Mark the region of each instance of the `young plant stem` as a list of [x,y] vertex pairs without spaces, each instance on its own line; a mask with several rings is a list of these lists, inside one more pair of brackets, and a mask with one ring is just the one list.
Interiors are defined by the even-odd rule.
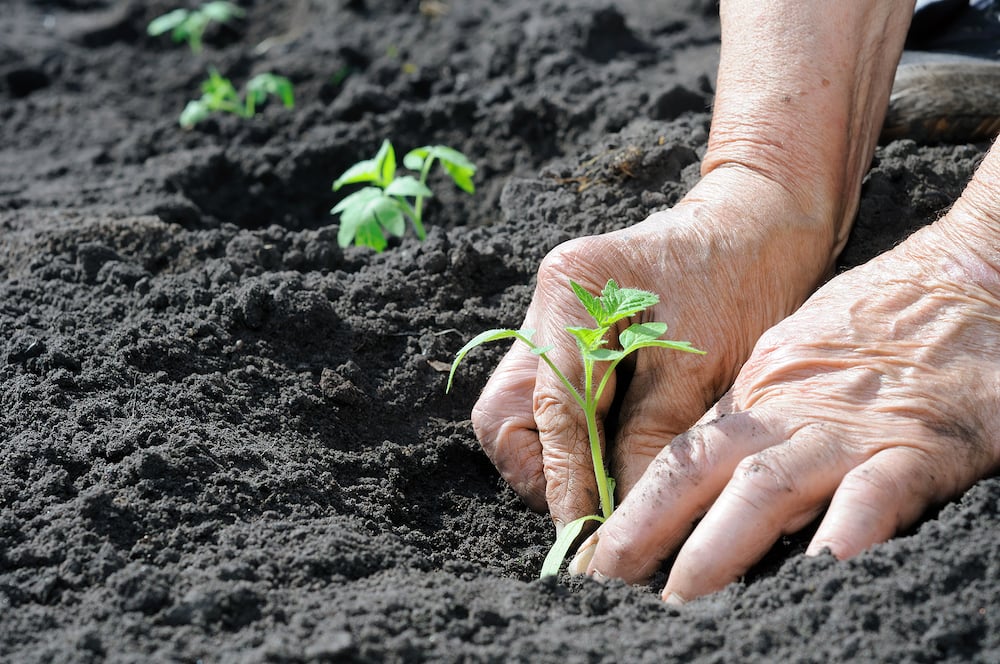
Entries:
[[[415,230],[420,240],[424,240],[426,235],[422,221],[422,210],[424,197],[418,195],[414,203],[415,213],[413,220]],[[430,155],[424,162],[420,172],[420,183],[425,185],[432,165],[435,158]]]

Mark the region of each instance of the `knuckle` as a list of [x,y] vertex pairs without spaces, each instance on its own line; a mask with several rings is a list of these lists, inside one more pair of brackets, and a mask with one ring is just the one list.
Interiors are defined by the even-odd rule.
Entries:
[[765,451],[744,458],[737,465],[733,475],[733,483],[747,501],[756,506],[767,505],[779,500],[785,500],[787,496],[800,494],[800,489],[795,480],[781,464],[776,454]]
[[597,250],[594,237],[584,237],[570,240],[558,245],[547,254],[540,263],[538,270],[538,283],[542,285],[556,283],[562,285],[568,277],[578,281],[585,279],[590,280],[592,264],[597,256],[603,255],[601,251]]
[[664,480],[669,480],[677,476],[690,479],[701,475],[707,468],[711,461],[710,450],[701,428],[697,427],[676,437],[667,444],[654,460],[651,471]]

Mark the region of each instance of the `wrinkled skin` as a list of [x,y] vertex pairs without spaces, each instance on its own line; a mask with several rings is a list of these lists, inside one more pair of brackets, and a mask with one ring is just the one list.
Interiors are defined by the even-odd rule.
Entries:
[[[644,350],[623,370],[628,377],[607,456],[621,506],[582,546],[569,571],[639,582],[677,553],[663,597],[678,603],[718,589],[737,578],[764,555],[781,533],[797,530],[826,512],[808,552],[851,556],[913,522],[926,509],[997,469],[1000,458],[1000,325],[1000,152],[992,150],[951,214],[874,262],[833,279],[798,309],[827,275],[848,233],[914,3],[901,0],[831,3],[820,0],[722,0],[723,42],[712,129],[699,183],[678,206],[623,231],[571,241],[544,259],[524,326],[537,330],[535,342],[555,345],[549,355],[574,384],[582,383],[575,346],[562,327],[588,322],[567,284],[570,278],[596,293],[608,279],[661,294],[661,303],[642,318],[668,322],[668,338],[692,341],[706,356]],[[516,345],[500,363],[473,411],[473,425],[484,449],[507,481],[537,510],[548,509],[557,528],[598,508],[583,415],[543,362]],[[616,386],[614,379],[597,416],[605,422]]]
[[692,429],[673,440],[658,456],[609,521],[583,545],[572,567],[575,571],[639,581],[654,573],[663,559],[679,550],[663,594],[676,603],[716,590],[741,576],[784,533],[795,532],[826,511],[806,553],[814,555],[828,549],[839,558],[850,557],[913,523],[928,506],[954,496],[1000,467],[1000,271],[967,245],[968,240],[945,221],[921,231],[890,252],[835,279],[818,291],[800,310],[764,334],[728,392]]
[[[646,320],[670,321],[669,338],[690,340],[708,355],[699,356],[663,351],[638,353],[629,389],[621,407],[621,424],[610,460],[621,495],[625,495],[666,442],[692,425],[732,382],[738,368],[760,333],[795,309],[830,268],[829,249],[812,240],[816,223],[804,223],[767,235],[755,217],[773,213],[805,218],[785,191],[753,173],[725,168],[705,178],[682,204],[630,228],[599,237],[571,241],[554,250],[540,266],[537,290],[523,326],[536,330],[536,343],[557,345],[548,355],[577,385],[583,383],[578,352],[564,325],[587,323],[586,313],[568,287],[570,278],[597,293],[610,277],[629,287],[668,292],[658,305],[644,313]],[[520,343],[508,353],[488,383],[473,412],[473,422],[482,445],[505,478],[535,509],[549,508],[558,527],[598,508],[597,490],[588,447],[584,415],[554,374]],[[743,199],[756,202],[735,207],[707,203],[733,190],[743,192]],[[706,235],[702,230],[716,220],[733,220],[726,234]],[[783,267],[764,273],[754,269],[759,260]],[[759,303],[743,297],[746,292],[767,293]],[[605,398],[598,415],[602,421],[610,405]],[[800,261],[781,260],[790,255],[801,255]],[[605,395],[615,392],[613,378]]]

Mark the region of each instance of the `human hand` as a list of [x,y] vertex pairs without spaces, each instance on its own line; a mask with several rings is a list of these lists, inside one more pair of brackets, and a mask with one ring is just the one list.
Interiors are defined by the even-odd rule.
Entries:
[[[563,327],[587,322],[587,315],[567,286],[571,279],[594,293],[611,277],[624,287],[645,289],[661,294],[661,302],[643,315],[669,324],[669,337],[689,341],[709,353],[702,357],[653,351],[638,354],[616,413],[618,425],[609,462],[620,496],[625,496],[663,445],[696,421],[729,385],[760,333],[799,306],[831,266],[835,240],[832,225],[810,217],[787,190],[748,170],[734,167],[711,172],[675,209],[656,214],[632,228],[566,243],[549,254],[539,270],[537,288],[523,327],[536,330],[533,340],[540,345],[555,345],[547,356],[577,385],[583,379],[575,343]],[[596,510],[598,493],[591,464],[584,414],[550,369],[528,350],[516,344],[499,365],[472,412],[473,425],[484,449],[505,478],[535,510],[548,506],[557,527]],[[604,423],[617,385],[613,377],[597,416]]]
[[[828,548],[838,558],[852,556],[915,522],[928,506],[953,496],[1000,467],[1000,269],[968,245],[969,231],[957,232],[947,218],[913,236],[894,250],[831,281],[793,315],[763,335],[730,391],[695,426],[665,447],[614,514],[579,550],[570,570],[635,582],[649,577],[673,552],[678,552],[662,595],[669,601],[684,601],[719,589],[737,579],[769,550],[781,534],[797,531],[827,510],[806,552],[815,555]],[[980,237],[979,246],[995,248],[999,231]]]

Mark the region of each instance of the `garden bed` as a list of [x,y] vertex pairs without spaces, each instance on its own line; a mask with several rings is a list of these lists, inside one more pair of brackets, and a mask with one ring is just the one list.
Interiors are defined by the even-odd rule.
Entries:
[[[655,588],[579,580],[534,580],[553,533],[547,517],[529,512],[500,479],[475,442],[467,414],[503,348],[487,348],[468,358],[452,395],[444,395],[447,365],[463,342],[485,328],[519,325],[540,259],[560,241],[632,224],[675,202],[696,180],[709,126],[719,28],[713,1],[478,0],[287,0],[244,2],[246,19],[208,31],[202,55],[144,32],[149,20],[176,6],[169,1],[10,0],[0,21],[0,427],[0,659],[13,662],[596,661],[996,661],[1000,656],[1000,478],[986,479],[902,536],[848,561],[802,557],[803,539],[789,537],[744,581],[679,609],[662,605]],[[452,145],[479,164],[474,197],[436,180],[425,243],[408,234],[383,253],[337,246],[331,182],[350,164],[374,154],[384,137],[403,151],[428,143]],[[859,264],[939,216],[958,195],[987,145],[927,147],[899,140],[878,150],[842,267]],[[251,120],[217,115],[186,132],[176,122],[211,64],[238,83],[263,70],[287,76],[296,86],[294,110],[272,102]]]

